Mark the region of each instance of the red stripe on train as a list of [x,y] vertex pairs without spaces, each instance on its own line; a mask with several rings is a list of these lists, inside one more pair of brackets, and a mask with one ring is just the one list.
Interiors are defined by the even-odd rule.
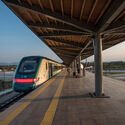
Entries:
[[34,79],[33,78],[30,78],[26,79],[14,79],[14,82],[19,83],[33,83],[34,81]]
[[13,79],[13,82],[20,83],[33,83],[38,81],[40,79],[38,78],[24,78],[26,79],[22,78],[24,79],[20,78],[15,78],[17,79]]

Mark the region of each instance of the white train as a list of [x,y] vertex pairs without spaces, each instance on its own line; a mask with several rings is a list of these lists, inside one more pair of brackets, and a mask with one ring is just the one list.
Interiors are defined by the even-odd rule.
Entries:
[[44,57],[38,56],[31,56],[27,57],[24,57],[20,62],[17,68],[14,79],[13,80],[13,87],[14,91],[20,92],[24,92],[29,91],[34,89],[39,85],[43,83],[54,76],[55,75],[59,73],[60,71],[61,73],[61,71],[64,66],[64,65],[58,63],[54,61]]

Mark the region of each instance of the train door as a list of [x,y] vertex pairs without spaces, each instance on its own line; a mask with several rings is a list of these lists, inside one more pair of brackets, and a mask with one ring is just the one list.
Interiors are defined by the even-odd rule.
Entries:
[[51,63],[47,64],[49,65],[49,80],[52,76],[52,64]]

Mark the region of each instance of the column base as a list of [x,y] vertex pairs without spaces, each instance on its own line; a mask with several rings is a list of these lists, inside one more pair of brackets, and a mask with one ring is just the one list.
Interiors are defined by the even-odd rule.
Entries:
[[78,72],[73,72],[73,77],[76,78],[81,78],[82,76],[83,75],[76,73]]
[[77,73],[75,72],[73,72],[73,77],[76,77]]
[[93,98],[110,98],[110,96],[108,96],[103,93],[100,95],[96,95],[96,93],[89,93],[89,95]]

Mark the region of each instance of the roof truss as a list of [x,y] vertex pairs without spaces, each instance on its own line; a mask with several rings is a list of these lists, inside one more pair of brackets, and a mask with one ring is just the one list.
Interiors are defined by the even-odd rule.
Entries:
[[58,32],[54,31],[55,32],[43,33],[37,34],[41,37],[45,37],[43,38],[48,37],[53,37],[66,36],[76,35],[80,35],[89,36],[89,35],[83,33],[75,32],[70,32],[72,31],[68,32],[63,32],[65,31],[61,32],[63,31]]
[[46,40],[50,40],[61,43],[72,46],[80,48],[83,48],[84,46],[85,45],[77,42],[66,40],[65,40],[58,38],[53,38],[45,37]]
[[52,46],[50,47],[63,50],[71,51],[69,52],[73,51],[74,52],[80,52],[81,49],[77,48],[67,47],[60,47],[56,46],[58,47]]
[[[63,53],[67,53],[65,54],[76,56],[77,54],[77,52],[73,52],[68,50],[65,50],[61,49],[62,54]],[[54,50],[59,51],[61,50],[57,48],[53,48]]]
[[[85,14],[85,9],[87,4],[89,4],[90,3],[86,0],[81,1],[81,11],[79,7],[79,9],[77,13],[77,9],[76,9],[74,0],[69,0],[71,1],[66,8],[65,6],[66,2],[62,0],[60,0],[60,6],[61,10],[56,7],[59,5],[53,2],[55,1],[49,0],[45,3],[41,0],[42,1],[38,0],[34,2],[33,0],[1,0],[9,7],[40,39],[47,45],[63,60],[67,61],[68,63],[72,61],[78,57],[80,55],[81,55],[83,59],[93,54],[93,46],[91,41],[88,41],[96,34],[100,34],[104,36],[103,41],[103,48],[105,49],[116,44],[125,40],[125,23],[124,19],[125,5],[125,0],[107,0],[107,2],[103,1],[101,6],[99,0],[92,1],[91,4],[93,4],[90,8],[88,7],[86,11],[90,12],[91,13]],[[25,13],[22,13],[22,8]],[[69,7],[70,8],[70,12],[68,12]],[[86,18],[85,15],[89,15]],[[101,13],[97,15],[96,16],[97,13]],[[98,10],[98,6],[100,6],[99,8]]]
[[97,29],[96,30],[100,32],[103,32],[111,23],[125,8],[125,0],[113,0],[111,5],[110,6],[107,11],[102,17],[99,21],[97,25]]
[[47,17],[58,21],[74,27],[80,29],[80,30],[92,33],[94,28],[94,26],[93,28],[90,24],[88,25],[89,24],[84,24],[75,19],[72,18],[72,21],[71,18],[65,15],[66,16],[63,16],[60,14],[56,12],[54,12],[54,13],[46,9],[41,8],[40,6],[34,5],[30,5],[23,1],[23,4],[21,4],[21,3],[17,1],[7,0],[3,0],[5,3],[11,5],[9,6],[13,6],[21,8],[32,11],[33,12],[37,14],[41,14]]
[[[83,31],[71,26],[67,25],[58,24],[54,25],[56,24],[52,24],[44,23],[42,24],[38,22],[34,24],[35,23],[30,22],[32,23],[28,23],[29,27],[34,28],[42,28],[50,30],[57,30],[70,32],[75,33],[81,33],[86,34],[88,33],[83,32]],[[89,33],[87,34],[89,35]],[[90,35],[91,35],[91,34],[90,33]]]
[[122,28],[124,31],[125,27],[125,21],[118,21],[116,22],[111,24],[104,32],[104,33],[108,33],[115,32],[120,30],[121,32]]

